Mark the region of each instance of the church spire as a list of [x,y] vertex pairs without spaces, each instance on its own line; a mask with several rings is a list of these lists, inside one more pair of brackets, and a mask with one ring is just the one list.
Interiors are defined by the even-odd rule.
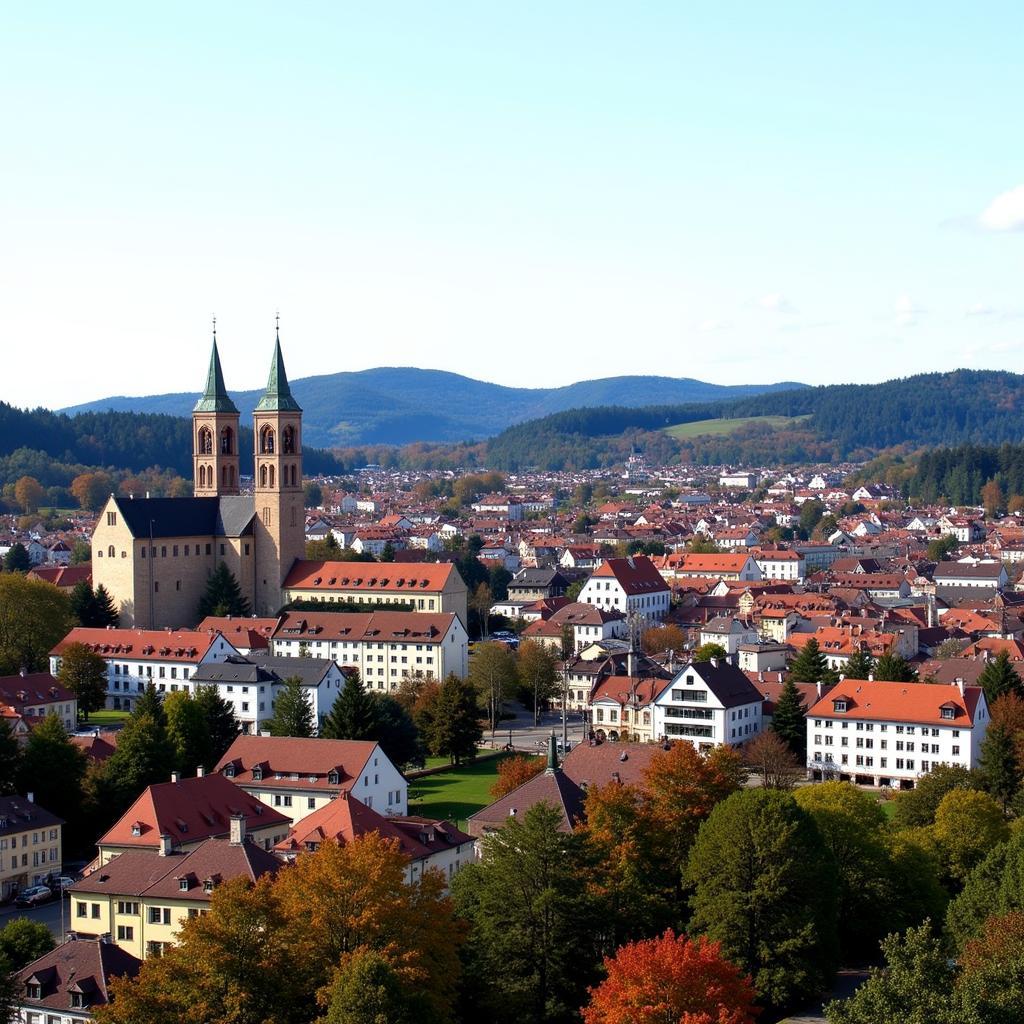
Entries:
[[292,395],[286,373],[280,344],[279,331],[279,326],[276,332],[275,347],[266,389],[257,406],[257,411],[288,411],[301,412],[301,408]]
[[226,390],[217,346],[215,321],[214,319],[213,342],[207,380],[204,392],[194,407],[194,412],[217,412],[238,413],[237,409]]

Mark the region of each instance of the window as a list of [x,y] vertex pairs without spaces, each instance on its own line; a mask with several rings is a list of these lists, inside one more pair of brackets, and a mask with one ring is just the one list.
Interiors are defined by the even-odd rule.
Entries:
[[134,930],[133,926],[117,925],[117,941],[133,941],[134,937]]
[[92,919],[100,919],[100,903],[93,903],[90,907],[90,915]]
[[131,915],[138,915],[138,902],[118,901],[117,905],[118,911],[117,909],[118,914]]
[[112,511],[108,511],[106,514],[106,522],[108,526],[116,526],[117,519],[116,512]]
[[87,903],[80,901],[76,901],[76,916],[84,918],[88,916],[88,912]]
[[149,907],[149,923],[154,924],[160,924],[169,925],[171,922],[171,912],[169,907]]

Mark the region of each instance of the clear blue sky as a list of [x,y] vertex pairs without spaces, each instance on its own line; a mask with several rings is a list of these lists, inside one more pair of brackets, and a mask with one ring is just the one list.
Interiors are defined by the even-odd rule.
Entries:
[[110,394],[199,389],[205,374],[211,314],[216,313],[228,385],[251,388],[265,380],[277,307],[291,376],[382,365],[438,367],[514,385],[547,385],[621,373],[659,373],[722,381],[867,381],[962,365],[1024,369],[1024,134],[1022,130],[1024,7],[1019,3],[505,3],[114,4],[8,3],[0,16],[0,238],[0,280],[5,338],[0,399],[55,407]]

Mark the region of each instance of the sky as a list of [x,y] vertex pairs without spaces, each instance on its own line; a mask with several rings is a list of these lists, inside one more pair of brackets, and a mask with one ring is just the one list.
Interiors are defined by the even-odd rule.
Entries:
[[277,312],[290,377],[382,366],[437,367],[508,385],[549,386],[626,373],[686,376],[723,383],[872,381],[961,366],[1024,370],[1024,134],[1022,130],[1024,6],[1019,3],[659,3],[552,2],[482,3],[71,3],[41,0],[0,11],[0,294],[3,322],[0,401],[56,408],[109,395],[199,390],[205,379],[213,314],[228,385],[239,390],[264,384]]

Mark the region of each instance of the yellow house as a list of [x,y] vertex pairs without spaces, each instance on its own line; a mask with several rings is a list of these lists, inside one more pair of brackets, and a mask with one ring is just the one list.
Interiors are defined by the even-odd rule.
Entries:
[[101,866],[71,887],[71,929],[79,936],[108,936],[121,949],[139,958],[158,955],[175,942],[183,921],[207,911],[213,893],[221,883],[241,876],[252,880],[278,870],[282,863],[274,856],[246,838],[244,818],[240,814],[232,818],[229,839],[207,839],[189,851],[157,850],[134,850],[122,853]]
[[34,803],[31,792],[26,798],[18,796],[0,797],[0,897],[7,899],[21,889],[44,882],[47,878],[59,876],[62,872],[62,819]]

